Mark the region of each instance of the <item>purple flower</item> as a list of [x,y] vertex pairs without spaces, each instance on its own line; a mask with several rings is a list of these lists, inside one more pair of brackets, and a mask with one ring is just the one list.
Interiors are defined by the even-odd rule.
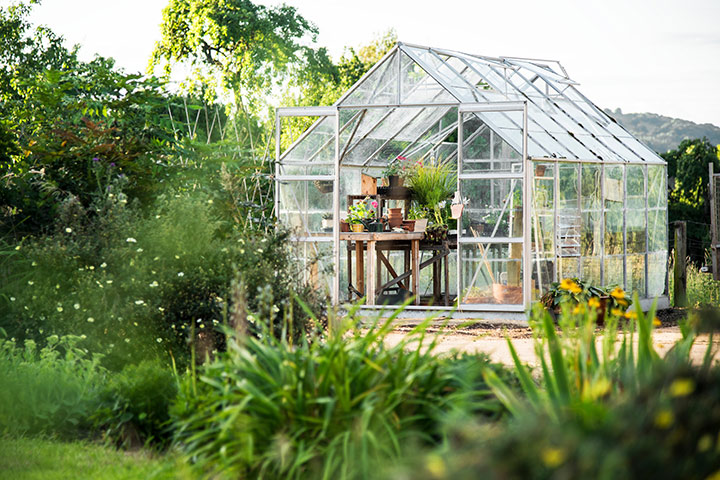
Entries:
[[95,157],[91,160],[96,163],[99,162],[99,158],[97,157]]
[[113,162],[111,162],[110,165],[110,167],[115,167],[115,163]]

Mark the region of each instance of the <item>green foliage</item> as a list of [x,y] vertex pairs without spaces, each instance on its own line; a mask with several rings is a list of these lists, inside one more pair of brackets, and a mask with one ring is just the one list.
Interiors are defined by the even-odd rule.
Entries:
[[414,168],[406,177],[406,184],[412,191],[413,198],[421,208],[425,208],[432,212],[432,219],[437,225],[447,224],[447,201],[453,194],[457,188],[457,177],[453,167],[449,161],[442,161],[438,159],[431,159],[428,163],[417,162]]
[[[165,64],[165,71],[169,74],[177,63],[187,62],[194,68],[194,76],[208,86],[214,98],[220,95],[222,88],[229,88],[235,95],[236,105],[257,113],[259,95],[267,93],[273,84],[289,79],[290,75],[301,77],[306,70],[323,71],[329,63],[325,49],[316,49],[303,45],[302,40],[308,37],[314,40],[317,30],[313,24],[297,13],[294,7],[283,5],[276,7],[257,5],[249,0],[171,0],[164,10],[161,28],[162,40],[156,44],[150,66]],[[220,78],[220,84],[215,84],[214,78]]]
[[486,356],[465,356],[440,359],[433,354],[435,339],[427,341],[423,325],[392,347],[386,344],[386,335],[392,329],[393,314],[389,320],[368,330],[350,328],[350,323],[330,333],[328,339],[314,337],[297,344],[267,336],[258,339],[239,337],[230,342],[227,353],[214,362],[203,367],[196,382],[192,376],[187,379],[173,413],[176,447],[206,475],[217,477],[326,478],[372,477],[378,460],[398,459],[404,443],[412,439],[431,441],[439,435],[439,419],[451,413],[497,415],[502,409],[480,380],[481,365],[487,365]]
[[[671,150],[661,155],[668,163],[668,177],[675,178],[675,185],[670,192],[668,204],[670,221],[689,220],[706,223],[710,210],[709,204],[707,203],[709,178],[708,165],[713,162],[715,171],[720,171],[720,162],[718,149],[706,139],[686,139],[681,142],[675,150]],[[688,234],[697,237],[692,231]]]
[[127,447],[138,447],[144,445],[162,446],[170,439],[166,425],[169,419],[169,409],[177,394],[177,383],[174,375],[167,367],[151,361],[145,361],[135,365],[128,365],[120,372],[113,375],[109,380],[102,394],[99,408],[93,415],[94,424],[102,430],[106,438],[115,444]]
[[[28,240],[12,251],[7,280],[0,288],[0,326],[17,338],[32,338],[41,343],[47,334],[86,334],[88,349],[105,353],[105,365],[119,369],[126,363],[173,353],[181,368],[187,361],[192,332],[211,332],[224,321],[225,313],[232,306],[230,285],[235,278],[242,278],[252,309],[270,303],[279,309],[271,315],[278,319],[291,307],[293,293],[307,298],[316,313],[321,314],[323,307],[323,292],[316,292],[302,284],[302,268],[294,263],[287,231],[246,230],[239,232],[228,226],[221,195],[210,196],[201,192],[161,196],[153,209],[142,215],[128,205],[122,195],[110,192],[102,208],[88,212],[68,206],[68,213],[61,216],[57,235]],[[300,309],[294,309],[296,335],[303,331],[306,317]]]
[[[409,467],[399,469],[394,478],[654,478],[708,478],[720,468],[717,431],[720,426],[720,411],[715,406],[720,399],[720,368],[710,364],[717,351],[711,342],[701,366],[692,364],[689,355],[696,333],[686,324],[681,324],[682,337],[662,359],[652,345],[653,310],[646,315],[638,308],[624,317],[631,319],[619,346],[615,345],[619,318],[611,316],[602,334],[602,342],[596,337],[593,306],[578,314],[566,308],[560,321],[561,331],[557,332],[549,316],[541,309],[535,309],[532,319],[541,374],[537,380],[519,360],[512,343],[508,340],[523,394],[516,394],[490,370],[485,373],[487,383],[513,415],[508,421],[494,425],[467,422],[453,426],[449,442],[420,459],[414,457]],[[705,311],[704,317],[693,321],[702,331],[718,327],[716,310],[710,319]]]
[[550,479],[557,478],[669,478],[700,479],[711,478],[720,467],[717,432],[720,427],[720,413],[716,407],[720,397],[720,369],[707,373],[689,366],[669,365],[665,368],[656,370],[634,395],[613,397],[605,416],[590,424],[573,417],[556,418],[545,413],[532,412],[501,427],[478,424],[467,424],[457,427],[448,446],[422,458],[412,457],[412,465],[391,478],[451,478],[459,480],[481,478],[495,479],[514,478]]
[[[515,367],[530,406],[536,411],[543,411],[552,416],[562,416],[570,411],[582,418],[592,419],[599,415],[606,414],[599,399],[620,391],[633,392],[646,383],[659,364],[660,359],[652,344],[652,332],[655,312],[654,307],[646,314],[642,313],[636,293],[634,300],[635,310],[625,314],[614,309],[607,314],[602,351],[598,355],[595,331],[596,307],[584,304],[582,309],[572,309],[566,304],[560,319],[561,338],[556,332],[554,323],[549,313],[539,306],[534,310],[531,322],[535,335],[536,349],[542,368],[542,390],[534,383],[527,368],[521,364],[510,341],[508,343],[515,363]],[[524,401],[519,397],[508,394],[505,387],[493,377],[493,372],[488,372],[487,383],[499,392],[505,392],[503,397],[508,408],[517,416],[526,411]],[[695,338],[691,331],[683,331],[684,337],[678,344],[666,361],[688,362],[690,348]],[[619,316],[632,320],[627,331],[623,329],[620,347],[615,349]],[[637,353],[634,343],[637,334]]]
[[39,348],[34,340],[26,340],[21,348],[13,339],[0,339],[0,427],[0,433],[17,435],[42,433],[72,438],[83,437],[91,425],[90,416],[97,406],[106,372],[99,364],[100,356],[88,354],[83,337],[69,335],[61,337],[55,335],[47,338],[46,346]]
[[[605,302],[605,309],[608,313],[615,309],[625,312],[629,305],[625,292],[620,288],[614,285],[603,287],[598,287],[582,282],[578,277],[561,280],[561,282],[555,282],[551,283],[546,293],[541,297],[540,302],[549,312],[559,311],[563,307],[575,307],[581,304],[587,303],[591,298],[600,299]],[[600,307],[598,302],[596,308]]]

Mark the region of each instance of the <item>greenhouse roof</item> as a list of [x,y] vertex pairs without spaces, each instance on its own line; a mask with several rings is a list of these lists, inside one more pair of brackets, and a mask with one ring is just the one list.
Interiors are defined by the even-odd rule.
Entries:
[[[390,142],[405,142],[408,146],[417,143],[459,104],[527,102],[527,155],[533,159],[563,159],[581,161],[623,163],[665,163],[658,155],[639,141],[578,91],[577,86],[558,61],[503,57],[490,57],[399,43],[334,104],[340,112],[340,144],[342,165],[381,166],[388,162],[377,145],[378,140],[383,140],[382,146]],[[505,111],[482,111],[475,114],[490,128],[518,152],[522,151],[522,121]],[[330,118],[323,117],[281,157],[282,161],[308,160],[308,148],[301,148],[288,157],[310,133],[328,138],[334,135],[334,125]],[[453,130],[450,123],[444,133],[442,127],[436,134],[444,138]]]

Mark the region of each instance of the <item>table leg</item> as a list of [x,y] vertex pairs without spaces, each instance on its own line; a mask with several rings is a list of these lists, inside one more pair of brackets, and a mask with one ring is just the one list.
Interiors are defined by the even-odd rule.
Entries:
[[[440,266],[438,262],[434,262],[432,267],[433,269],[433,302],[439,301],[440,297]],[[440,253],[433,249],[433,255],[436,256]],[[441,263],[442,259],[439,260]]]
[[[347,262],[347,272],[348,284],[352,284],[353,279],[352,260],[352,252],[349,245],[346,246]],[[353,301],[353,292],[349,285],[348,287],[348,301]]]
[[365,291],[364,282],[364,255],[363,246],[364,242],[357,239],[355,243],[356,259],[357,270],[356,273],[356,278],[357,290],[362,293],[366,292]]
[[450,256],[448,248],[448,252],[444,259],[444,282],[445,286],[444,295],[444,302],[445,306],[449,306],[449,262]]
[[420,305],[419,277],[419,240],[412,240],[411,245],[412,271],[413,287],[412,289],[415,296],[415,305]]
[[376,280],[375,275],[376,266],[375,251],[376,241],[370,239],[367,243],[367,253],[368,257],[367,261],[366,300],[366,305],[375,305],[376,288],[375,281]]

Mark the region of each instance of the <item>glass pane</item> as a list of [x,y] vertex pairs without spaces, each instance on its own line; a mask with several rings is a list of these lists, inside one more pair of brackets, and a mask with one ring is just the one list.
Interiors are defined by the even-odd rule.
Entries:
[[604,179],[605,185],[604,199],[605,209],[622,209],[624,199],[623,176],[623,166],[605,166],[605,177]]
[[580,263],[580,257],[560,257],[558,260],[558,279],[571,278],[579,277],[580,273],[579,269]]
[[364,79],[348,97],[342,101],[341,105],[393,104],[397,103],[398,69],[397,63],[398,57],[397,53],[388,59],[374,71],[371,75]]
[[582,164],[581,186],[582,210],[600,210],[602,205],[601,200],[602,195],[601,188],[601,175],[602,171],[599,164],[586,164]]
[[466,304],[523,304],[522,283],[522,244],[476,244],[472,245],[460,244],[462,268],[461,288],[462,292],[461,303]]
[[651,298],[661,295],[665,292],[665,283],[667,271],[668,258],[667,251],[661,251],[663,252],[649,253],[648,256],[648,296]]
[[635,209],[637,210],[626,210],[626,251],[628,254],[633,253],[644,253],[646,250],[646,225],[645,210]]
[[403,52],[401,55],[401,73],[400,77],[401,91],[401,103],[430,103],[449,102],[456,101],[453,96],[430,76],[414,61]]
[[[283,181],[278,184],[278,196],[279,202],[278,209],[280,221],[292,228],[295,235],[303,237],[312,235],[329,236],[332,229],[332,198],[333,180],[317,180],[315,181]],[[331,222],[323,222],[324,219]]]
[[[309,133],[294,145],[290,146],[293,141],[300,137],[301,131],[296,131],[297,122],[306,121],[312,117],[304,117],[296,118],[292,117],[282,119],[281,128],[281,148],[291,148],[281,155],[281,173],[298,175],[305,174],[332,174],[334,170],[335,156],[335,126],[333,117],[322,117],[319,122],[314,125]],[[310,164],[303,167],[292,164]]]
[[582,213],[581,242],[581,256],[600,256],[602,253],[602,216],[601,212],[591,211]]
[[626,286],[629,293],[637,293],[641,299],[645,297],[645,255],[628,255],[626,260],[627,278],[627,284]]
[[566,209],[575,210],[579,209],[578,200],[578,164],[566,163],[558,163],[559,177],[558,208],[563,210]]
[[623,256],[613,256],[611,257],[605,257],[604,262],[604,285],[609,286],[616,285],[624,288],[623,260]]
[[601,274],[601,257],[582,257],[582,271],[581,278],[583,281],[592,285],[598,286],[602,285]]
[[303,275],[303,280],[313,286],[313,288],[324,294],[330,296],[332,291],[332,281],[334,273],[333,248],[331,242],[303,242],[301,241],[292,243],[293,250],[293,254],[298,262],[304,266]]
[[533,186],[534,204],[534,208],[540,211],[549,211],[554,209],[554,169],[555,165],[552,163],[546,163],[534,162],[534,182]]
[[553,258],[534,255],[532,262],[532,278],[531,282],[532,288],[532,294],[531,296],[533,301],[539,300],[549,289],[551,284],[554,280],[554,273],[555,263]]
[[623,214],[622,210],[605,211],[605,255],[624,254],[623,235]]
[[648,213],[648,219],[649,223],[648,230],[649,246],[648,250],[654,252],[667,250],[668,246],[668,234],[666,220],[666,210],[650,210]]
[[464,222],[471,227],[464,236],[489,237],[522,237],[523,228],[522,181],[518,179],[473,179],[461,181],[462,196],[468,199],[469,203],[464,210],[463,214]]
[[648,166],[648,208],[666,208],[667,204],[666,171],[665,166]]
[[641,165],[628,165],[626,168],[626,192],[627,190],[626,205],[626,209],[645,209],[645,167]]
[[476,113],[466,113],[462,115],[463,121],[463,172],[480,171],[490,171],[495,173],[506,172],[522,172],[521,154],[509,144]]

